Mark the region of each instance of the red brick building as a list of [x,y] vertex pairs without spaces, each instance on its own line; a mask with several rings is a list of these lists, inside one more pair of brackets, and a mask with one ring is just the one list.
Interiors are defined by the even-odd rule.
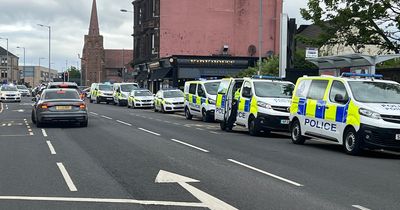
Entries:
[[85,35],[84,40],[84,44],[82,56],[81,68],[83,71],[82,77],[85,85],[88,86],[95,82],[120,82],[128,79],[128,75],[132,70],[130,63],[132,62],[133,56],[133,51],[130,49],[104,49],[103,35],[100,35],[98,18],[96,0],[93,0],[89,29],[88,35]]

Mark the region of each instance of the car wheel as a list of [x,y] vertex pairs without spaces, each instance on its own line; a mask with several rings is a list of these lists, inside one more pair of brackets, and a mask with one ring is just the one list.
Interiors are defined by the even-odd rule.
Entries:
[[132,107],[129,102],[129,100],[127,106],[129,108],[131,108]]
[[296,144],[304,144],[304,143],[306,139],[305,137],[301,135],[301,129],[300,124],[298,120],[294,120],[294,121],[290,127],[291,137],[293,143]]
[[208,122],[209,121],[208,117],[209,118],[206,111],[205,110],[204,108],[202,111],[202,121],[204,122]]
[[31,121],[32,119],[33,124],[36,124],[36,120],[34,115],[34,111],[32,109],[31,117]]
[[353,155],[357,155],[361,153],[362,151],[362,144],[361,140],[358,136],[356,132],[353,128],[348,128],[345,132],[344,136],[344,140],[343,145],[344,143],[344,148],[347,154]]
[[191,120],[193,117],[194,116],[190,114],[190,110],[186,107],[185,108],[185,116],[187,120]]
[[249,121],[248,126],[249,134],[252,136],[259,136],[260,134],[260,130],[257,125],[256,120],[254,117],[251,117]]
[[36,118],[36,127],[39,128],[43,127],[43,123],[41,122]]

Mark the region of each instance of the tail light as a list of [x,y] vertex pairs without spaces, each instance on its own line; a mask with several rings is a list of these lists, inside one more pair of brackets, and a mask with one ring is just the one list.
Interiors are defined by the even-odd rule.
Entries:
[[79,107],[81,110],[85,110],[86,108],[86,104],[85,103],[81,103],[80,102]]
[[49,104],[45,103],[43,103],[38,106],[42,109],[48,109],[49,108]]

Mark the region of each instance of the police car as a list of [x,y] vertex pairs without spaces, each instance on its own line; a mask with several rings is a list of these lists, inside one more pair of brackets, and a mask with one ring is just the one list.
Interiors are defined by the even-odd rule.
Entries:
[[162,89],[157,92],[155,96],[155,100],[154,111],[157,112],[159,111],[164,112],[170,112],[183,111],[184,109],[184,95],[182,91],[178,89]]
[[94,90],[89,91],[91,92],[90,97],[90,102],[96,101],[94,102],[98,103],[105,102],[108,104],[113,102],[113,87],[109,84],[95,83],[90,87]]
[[126,106],[128,103],[128,97],[131,91],[135,89],[138,89],[139,87],[137,83],[114,83],[113,86],[113,92],[114,104],[117,105],[122,106]]
[[[235,79],[233,78],[223,79],[218,89],[218,94],[217,98],[215,120],[219,122],[222,130],[231,129],[234,124],[246,127],[249,131],[250,135],[258,135],[262,132],[267,133],[271,131],[287,131],[289,123],[289,109],[291,102],[292,92],[294,88],[294,84],[290,82],[284,81],[280,78],[268,76],[255,76],[251,78]],[[233,106],[235,94],[239,97],[236,99],[237,107]]]
[[303,144],[307,138],[319,138],[331,141],[343,146],[347,154],[358,155],[363,148],[378,149],[400,150],[400,85],[393,81],[383,80],[381,75],[358,74],[352,73],[345,73],[340,77],[325,76],[313,77],[303,77],[298,80],[295,90],[290,111],[290,118],[291,122],[290,126],[292,142],[296,144]]
[[153,108],[154,106],[154,95],[147,89],[135,89],[137,90],[132,90],[128,98],[128,108]]
[[16,86],[11,84],[12,85],[2,85],[0,88],[0,101],[3,102],[21,102],[21,94],[18,90]]
[[186,82],[184,87],[185,101],[185,113],[186,119],[192,119],[193,116],[202,118],[203,121],[208,122],[214,120],[215,106],[217,91],[221,80],[209,80],[205,81],[194,81]]

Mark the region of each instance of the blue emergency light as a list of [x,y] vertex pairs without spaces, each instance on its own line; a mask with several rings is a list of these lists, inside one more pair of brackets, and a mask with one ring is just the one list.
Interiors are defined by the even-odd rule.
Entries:
[[263,79],[278,80],[282,80],[282,79],[281,77],[266,75],[254,75],[253,74],[252,79]]
[[368,74],[352,73],[342,73],[342,77],[362,77],[369,78],[367,77],[372,78],[376,78],[378,79],[383,78],[383,75],[379,74]]

